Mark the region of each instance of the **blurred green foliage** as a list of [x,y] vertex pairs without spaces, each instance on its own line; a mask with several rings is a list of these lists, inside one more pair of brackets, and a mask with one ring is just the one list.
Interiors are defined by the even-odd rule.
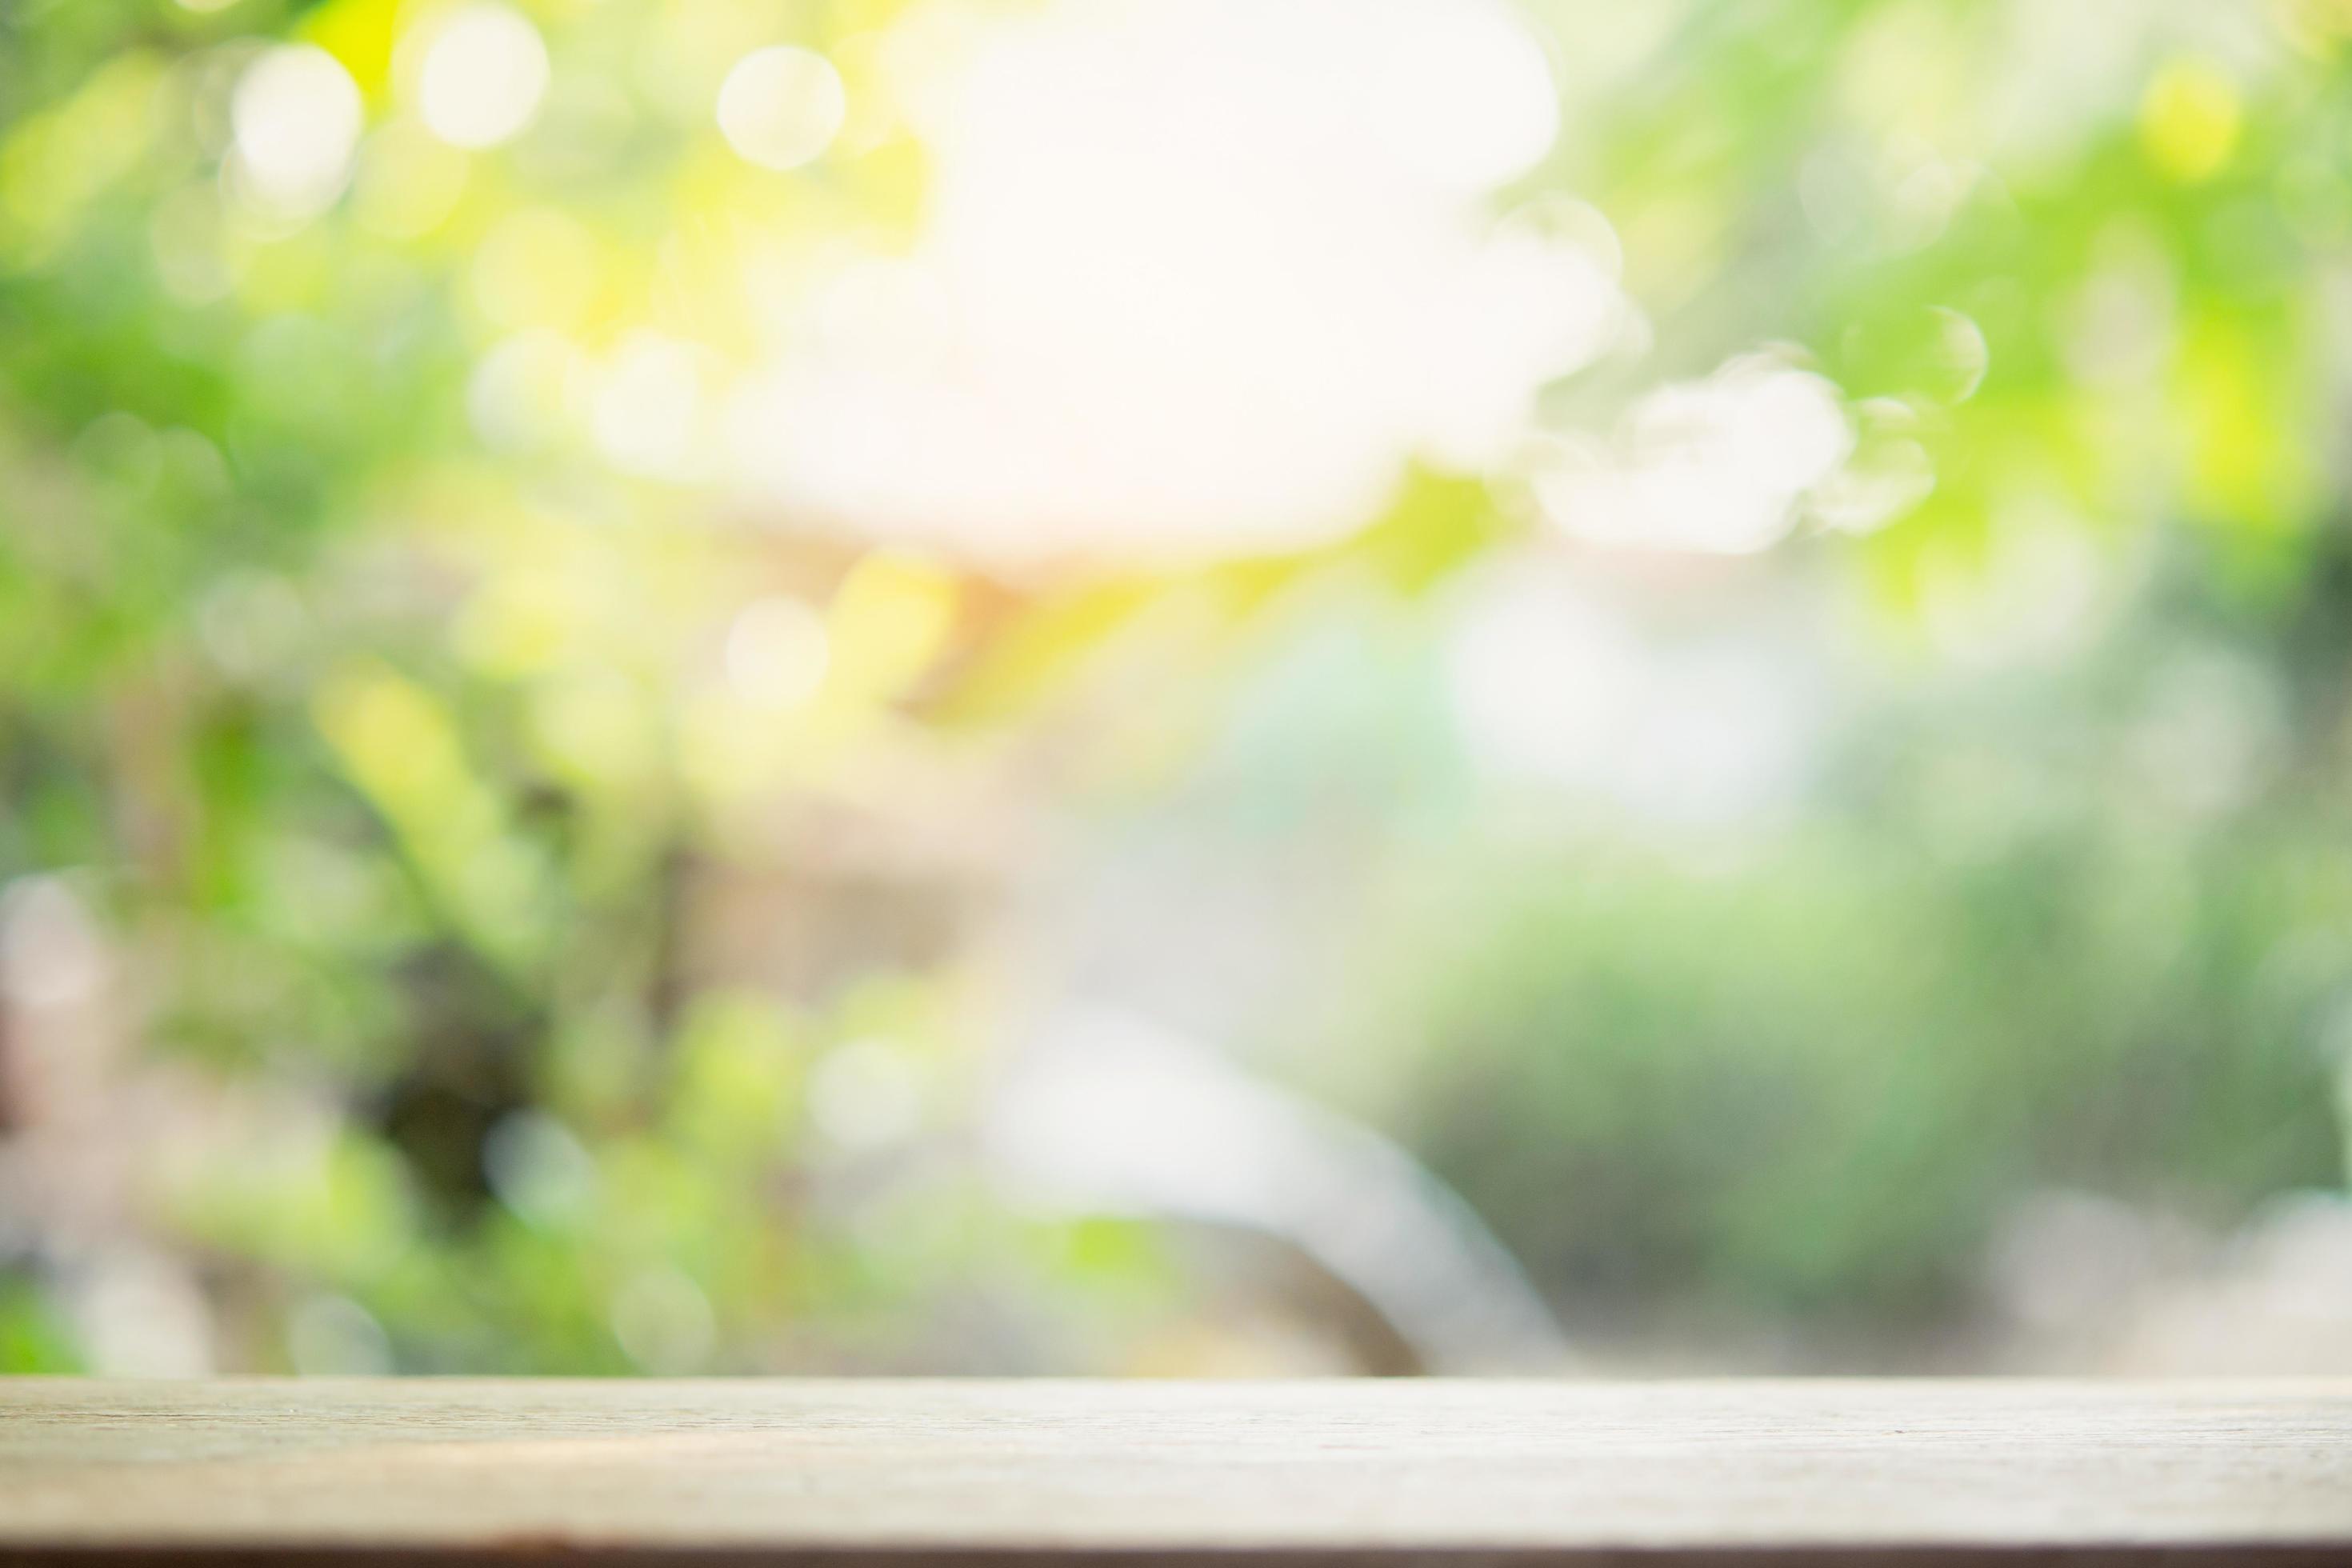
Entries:
[[2150,680],[2137,660],[2162,653],[2165,640],[2142,636],[2031,690],[1971,690],[1872,715],[1837,772],[1846,798],[1769,848],[1697,863],[1673,847],[1597,836],[1567,845],[1497,844],[1422,875],[1427,906],[1405,921],[1396,963],[1429,999],[1406,1026],[1443,1044],[1393,1117],[1560,1295],[1622,1326],[1659,1305],[1684,1315],[1683,1332],[1721,1332],[1745,1316],[1806,1325],[1824,1355],[1902,1364],[1980,1310],[1986,1238],[2021,1193],[2043,1187],[2126,1194],[2225,1229],[2273,1194],[2343,1178],[2342,1133],[2331,1079],[2339,1069],[2352,862],[2335,792],[2332,722],[2313,715],[2319,752],[2283,765],[2279,783],[2216,818],[2184,807],[2179,782],[2156,775],[2132,726],[2145,721]]
[[[1825,1358],[1967,1317],[1974,1264],[2006,1204],[2045,1183],[2130,1194],[2226,1224],[2266,1194],[2340,1177],[2332,1012],[2352,961],[2352,859],[2343,805],[2352,563],[2342,541],[2352,11],[2328,3],[2073,9],[1941,0],[1621,7],[1543,3],[1568,107],[1557,151],[1514,197],[1573,193],[1613,224],[1653,350],[1554,389],[1565,417],[1768,340],[1798,343],[1853,402],[1864,465],[1933,473],[1932,490],[1884,529],[1795,540],[1753,576],[1804,584],[1862,679],[1797,821],[1726,858],[1609,815],[1526,830],[1473,781],[1434,700],[1430,609],[1530,534],[1504,486],[1427,474],[1356,539],[1292,558],[1044,585],[750,526],[694,488],[612,475],[574,440],[537,431],[489,450],[466,406],[478,355],[534,329],[607,345],[640,322],[723,342],[752,306],[709,282],[721,230],[803,255],[840,236],[902,237],[922,200],[922,149],[903,132],[779,178],[731,157],[709,123],[709,92],[742,49],[784,40],[854,61],[892,4],[531,5],[570,94],[512,148],[468,153],[433,143],[394,109],[394,41],[427,7],[24,0],[0,7],[0,878],[67,877],[124,965],[131,1055],[74,1136],[186,1152],[113,1217],[194,1260],[232,1364],[573,1371],[1117,1363],[1178,1289],[1147,1232],[1016,1217],[959,1170],[863,1184],[810,1117],[811,1079],[851,1046],[887,1040],[920,1089],[919,1125],[952,1129],[992,994],[960,925],[974,894],[950,872],[880,888],[824,868],[847,805],[959,788],[977,757],[1077,755],[1048,788],[1111,818],[1227,788],[1262,822],[1328,784],[1376,799],[1349,845],[1396,886],[1348,935],[1360,957],[1304,1046],[1252,1033],[1293,1080],[1364,1109],[1454,1181],[1578,1321],[1801,1321]],[[374,126],[351,191],[302,223],[246,222],[220,176],[226,91],[272,39],[314,42],[350,72]],[[1296,607],[1363,586],[1412,629],[1394,662],[1355,670],[1373,739],[1304,761],[1278,710]],[[709,679],[725,622],[761,592],[815,605],[833,653],[817,699],[782,713]],[[0,1371],[77,1364],[58,1294],[81,1240],[0,1233]],[[2225,718],[2273,702],[2245,781],[2200,794],[2198,731],[2150,747],[2183,652],[2219,648]],[[733,962],[707,900],[745,865],[820,891],[738,918],[804,935],[785,981]],[[0,1112],[22,1142],[56,1103],[20,1082]],[[148,1072],[187,1128],[130,1105]],[[919,905],[862,939],[870,901]],[[2089,586],[2053,602],[2051,560]]]

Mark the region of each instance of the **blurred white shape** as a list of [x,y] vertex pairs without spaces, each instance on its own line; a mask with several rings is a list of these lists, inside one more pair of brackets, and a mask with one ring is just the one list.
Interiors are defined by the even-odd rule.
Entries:
[[701,467],[704,355],[694,345],[654,331],[638,331],[625,339],[608,363],[593,408],[593,426],[597,446],[615,467],[650,478],[680,480],[695,478]]
[[2114,1316],[2156,1283],[2187,1247],[2162,1217],[2110,1197],[2085,1192],[2057,1190],[2032,1194],[2000,1223],[1989,1250],[1987,1268],[1992,1294],[2021,1324],[2042,1332],[2080,1331]]
[[443,140],[461,147],[478,149],[497,145],[516,136],[535,116],[550,81],[550,65],[544,44],[535,26],[518,11],[500,4],[474,4],[462,7],[439,23],[425,52],[417,86],[417,110],[428,128]]
[[363,108],[359,89],[342,66],[326,51],[310,45],[281,45],[261,53],[239,78],[231,101],[231,120],[240,190],[273,216],[305,217],[330,205],[343,189],[362,126]]
[[1597,786],[1604,783],[1643,698],[1643,654],[1622,623],[1540,575],[1505,575],[1461,616],[1446,653],[1454,710],[1472,755],[1486,769],[1502,776]]
[[2209,1267],[2128,1303],[2123,1311],[2107,1303],[2100,1320],[2116,1343],[2111,1370],[2134,1374],[2189,1374],[2212,1376],[2343,1375],[2352,1373],[2352,1206],[2338,1191],[2281,1194],[2246,1224]]
[[870,368],[910,374],[944,374],[947,345],[955,328],[955,306],[936,269],[919,262],[870,258],[845,269],[822,290],[798,326],[811,353],[854,360]]
[[1467,258],[1453,288],[1430,302],[1418,357],[1417,395],[1412,419],[1423,456],[1462,472],[1493,469],[1509,459],[1526,434],[1533,392],[1565,370],[1593,359],[1607,346],[1624,313],[1613,273],[1614,235],[1603,228],[1598,243],[1551,234],[1528,224],[1507,224]]
[[1348,8],[1368,28],[1360,67],[1343,84],[1364,96],[1360,110],[1401,163],[1438,184],[1471,192],[1498,186],[1524,174],[1549,150],[1559,129],[1559,94],[1542,48],[1513,13],[1497,5],[1475,4],[1443,7],[1376,0]]
[[778,709],[793,707],[813,695],[823,679],[829,659],[829,645],[822,618],[804,601],[786,595],[768,595],[747,605],[730,623],[723,653],[728,681],[740,698],[761,706]]
[[1625,756],[1619,784],[1626,801],[1654,818],[1692,826],[1720,826],[1755,816],[1788,801],[1801,784],[1817,729],[1810,691],[1785,660],[1764,648],[1720,639],[1677,650],[1661,663]]
[[813,1068],[808,1087],[808,1110],[817,1130],[836,1145],[852,1150],[870,1149],[899,1142],[919,1129],[923,1109],[923,1081],[917,1063],[906,1047],[885,1038],[852,1040],[829,1051]]
[[2058,1192],[2032,1194],[2000,1225],[1988,1256],[1989,1285],[2021,1334],[2010,1353],[2021,1369],[2142,1376],[2342,1375],[2352,1371],[2352,1206],[2338,1191],[2278,1194],[2228,1237],[2212,1236],[2179,1216],[2087,1193]]
[[1801,787],[1820,727],[1822,698],[1795,649],[1721,631],[1696,641],[1660,641],[1645,637],[1622,612],[1585,593],[1568,573],[1547,562],[1502,562],[1473,583],[1457,607],[1445,655],[1450,692],[1465,748],[1482,771],[1498,779],[1612,800],[1640,816],[1676,826],[1723,826],[1756,817],[1786,802]]
[[716,112],[719,129],[730,146],[745,160],[779,172],[800,166],[820,156],[839,132],[846,114],[846,99],[840,74],[824,57],[803,48],[782,45],[753,50],[730,69],[719,93]]
[[213,1371],[212,1312],[194,1282],[177,1261],[142,1249],[119,1248],[101,1253],[78,1269],[71,1294],[74,1319],[92,1373],[105,1376],[152,1378],[200,1377]]
[[1824,379],[1767,353],[1735,358],[1704,379],[1663,386],[1636,402],[1609,443],[1563,438],[1538,464],[1532,480],[1545,515],[1566,531],[1599,545],[1642,550],[1742,554],[1764,551],[1788,534],[1808,493],[1832,477],[1853,448],[1854,436],[1835,388]]
[[2352,1363],[2352,1206],[2340,1193],[2311,1191],[2286,1194],[2272,1200],[2238,1242],[2242,1265],[2247,1272],[2263,1279],[2273,1308],[2282,1314],[2335,1323],[2344,1360]]
[[1491,0],[1065,0],[980,31],[959,71],[926,67],[908,113],[929,137],[932,181],[923,232],[911,258],[848,266],[813,302],[798,341],[735,399],[730,430],[740,480],[786,508],[849,530],[1013,566],[1085,556],[1160,562],[1301,547],[1349,532],[1378,514],[1412,457],[1474,468],[1497,461],[1526,430],[1538,387],[1589,361],[1611,338],[1623,304],[1604,264],[1571,237],[1522,227],[1490,233],[1488,193],[1543,154],[1555,131],[1554,91],[1540,46],[1508,7]]
[[1809,501],[1812,513],[1826,527],[1853,533],[1867,533],[1891,523],[1916,508],[1934,491],[1936,479],[1932,460],[1922,444],[1907,437],[1889,436],[1865,442],[1845,464],[1813,490]]
[[1184,1219],[1265,1233],[1287,1242],[1355,1292],[1401,1336],[1430,1371],[1558,1368],[1569,1355],[1558,1325],[1513,1258],[1463,1201],[1400,1148],[1369,1129],[1275,1088],[1194,1042],[1119,1013],[1076,1008],[1055,1020],[1007,1073],[986,1111],[982,1138],[992,1170],[1015,1200],[1052,1212]]

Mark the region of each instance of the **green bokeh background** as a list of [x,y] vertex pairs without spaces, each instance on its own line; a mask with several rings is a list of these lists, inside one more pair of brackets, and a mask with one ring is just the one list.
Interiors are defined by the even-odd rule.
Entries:
[[[1869,460],[1927,462],[1933,491],[1873,532],[1808,531],[1759,560],[1684,566],[1664,592],[1594,554],[1579,569],[1675,628],[1790,605],[1838,692],[1797,799],[1737,834],[1603,803],[1539,811],[1478,773],[1445,701],[1446,616],[1538,532],[1505,484],[1424,472],[1354,538],[1292,557],[1025,580],[767,525],[693,488],[618,477],[563,437],[489,450],[467,419],[468,372],[500,329],[480,258],[516,213],[552,215],[526,314],[594,343],[644,321],[724,343],[745,306],[700,282],[699,237],[740,220],[793,245],[906,236],[922,210],[923,149],[904,134],[779,176],[731,157],[684,83],[767,41],[837,53],[898,19],[890,3],[531,5],[562,79],[598,83],[602,110],[469,155],[402,132],[390,80],[413,5],[0,3],[0,883],[79,911],[107,959],[98,1022],[0,1031],[0,1370],[92,1368],[87,1281],[130,1248],[195,1282],[220,1367],[442,1371],[1197,1370],[1323,1363],[1249,1327],[1285,1289],[1149,1222],[1023,1213],[953,1155],[1022,983],[1021,878],[984,854],[1009,792],[1067,881],[1137,857],[1344,869],[1306,963],[1205,1017],[1255,1071],[1387,1131],[1468,1198],[1602,1362],[1849,1368],[2003,1364],[1986,1250],[2034,1194],[2081,1190],[2222,1237],[2284,1194],[2341,1186],[2352,949],[2352,550],[2345,529],[2352,325],[2352,8],[2310,3],[2112,6],[2064,25],[1979,0],[1533,6],[1562,80],[1563,133],[1510,200],[1573,195],[1613,225],[1653,347],[1549,395],[1573,419],[1767,341],[1795,345],[1850,401]],[[282,233],[241,227],[218,176],[224,86],[264,41],[322,46],[362,87],[374,130],[350,194]],[[786,722],[708,687],[714,630],[759,591],[814,605],[834,650],[822,695]],[[916,1107],[889,1147],[843,1149],[810,1107],[827,1063],[879,1040]],[[1164,984],[1215,988],[1217,968],[1177,934]]]

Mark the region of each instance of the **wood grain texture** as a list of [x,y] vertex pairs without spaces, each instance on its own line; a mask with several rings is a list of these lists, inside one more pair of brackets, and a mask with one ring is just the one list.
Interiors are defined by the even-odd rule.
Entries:
[[1859,1381],[1646,1384],[1384,1382],[1325,1383],[244,1381],[179,1384],[0,1379],[0,1561],[488,1561],[586,1554],[606,1561],[898,1565],[923,1563],[1183,1565],[1272,1557],[1297,1566],[1437,1561],[1484,1563],[2352,1562],[2352,1384],[2141,1384]]

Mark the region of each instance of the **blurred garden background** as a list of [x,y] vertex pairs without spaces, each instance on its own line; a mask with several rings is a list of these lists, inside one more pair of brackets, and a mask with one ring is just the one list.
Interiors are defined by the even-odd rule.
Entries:
[[0,0],[0,1370],[404,1372],[2352,1371],[2352,5],[2338,0]]

